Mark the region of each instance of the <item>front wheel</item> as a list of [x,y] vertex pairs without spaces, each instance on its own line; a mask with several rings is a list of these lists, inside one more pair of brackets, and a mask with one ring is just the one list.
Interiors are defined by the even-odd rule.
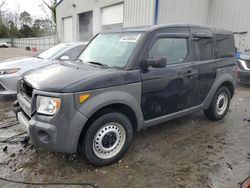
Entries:
[[209,108],[208,109],[204,111],[205,115],[211,120],[215,121],[223,119],[224,117],[227,113],[230,105],[231,99],[231,95],[229,89],[226,87],[221,87],[216,93]]
[[112,112],[103,115],[98,118],[91,124],[86,133],[83,140],[82,147],[82,152],[84,156],[92,165],[97,166],[102,166],[109,165],[119,160],[124,154],[127,150],[132,140],[133,131],[131,122],[126,116],[120,113],[116,112]]

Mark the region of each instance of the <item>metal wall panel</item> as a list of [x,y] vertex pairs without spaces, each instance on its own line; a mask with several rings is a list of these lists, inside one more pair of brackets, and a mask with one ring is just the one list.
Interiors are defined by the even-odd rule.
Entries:
[[[73,20],[73,42],[79,39],[79,21],[78,15],[81,13],[92,10],[93,12],[93,36],[101,30],[101,12],[103,7],[106,7],[120,3],[124,3],[124,12],[123,19],[124,21],[123,26],[126,27],[139,26],[152,25],[154,17],[154,6],[155,0],[65,0],[59,4],[56,9],[57,13],[57,26],[58,40],[63,42],[63,38],[62,33],[63,33],[62,24],[62,19],[67,17],[72,16]],[[71,6],[75,3],[75,7]]]
[[209,0],[159,0],[159,7],[158,24],[175,23],[192,23],[205,24],[207,23],[209,6]]
[[[98,2],[100,7],[103,7],[112,5],[120,3],[124,1],[125,0],[97,0],[100,2]],[[134,0],[136,1],[138,0]]]
[[[237,32],[250,31],[250,0],[159,0],[158,17],[157,22],[159,24],[176,23],[189,23],[208,24],[231,30]],[[62,41],[62,18],[72,16],[73,20],[73,40],[75,41],[79,39],[79,27],[78,14],[92,10],[93,12],[93,36],[101,30],[101,14],[102,8],[123,2],[124,4],[123,26],[126,27],[152,25],[154,24],[155,10],[155,4],[156,0],[62,0],[64,1],[57,6],[57,23],[58,39]],[[237,47],[241,49],[250,49],[250,34],[248,33],[235,35]],[[77,5],[74,7],[71,5],[73,4]]]
[[250,33],[249,35],[250,27],[250,0],[211,0],[211,2],[209,14],[208,24],[212,25],[231,30],[235,32],[245,32],[247,31],[249,33],[237,34],[235,35],[236,43],[237,48],[238,48],[242,51],[243,51],[250,48]]
[[120,4],[115,5],[106,7],[104,8],[102,8],[102,15],[101,24],[104,25],[118,24],[123,23],[124,13],[123,15],[124,9],[124,5],[120,3]]
[[154,15],[154,7],[155,1],[153,0],[125,0],[124,5],[124,27],[144,26],[145,26],[154,24],[153,23]]
[[68,18],[63,18],[63,41],[66,42],[72,42],[73,40],[73,21],[72,17],[66,17]]
[[209,19],[208,23],[212,25],[218,26],[235,31],[239,32],[240,31],[245,31],[249,29],[250,17],[250,1],[248,0],[211,0],[211,3],[209,15]]
[[79,14],[89,11],[93,11],[93,32],[94,34],[98,32],[99,32],[99,1],[95,0],[64,0],[56,7],[57,17],[57,29],[58,41],[63,42],[63,18],[72,17],[73,21],[73,41],[78,41],[80,37],[79,34]]

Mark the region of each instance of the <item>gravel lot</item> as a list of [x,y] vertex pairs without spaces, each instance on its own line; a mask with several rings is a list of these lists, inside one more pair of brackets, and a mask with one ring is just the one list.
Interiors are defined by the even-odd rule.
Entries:
[[19,48],[0,48],[0,61],[10,58],[14,58],[24,56],[32,56],[36,54],[37,54],[37,52],[27,51],[25,49]]
[[[136,134],[129,150],[122,160],[111,166],[99,168],[94,168],[75,155],[71,155],[47,152],[41,149],[34,148],[32,145],[23,145],[18,141],[23,140],[23,135],[13,140],[9,143],[0,143],[0,163],[1,177],[5,177],[17,180],[22,180],[36,182],[46,182],[50,181],[69,182],[90,182],[100,187],[150,187],[189,188],[231,188],[240,187],[240,182],[250,175],[250,124],[242,120],[250,115],[250,86],[239,85],[232,101],[229,113],[223,120],[216,122],[211,122],[204,116],[202,112],[181,118],[147,129]],[[0,122],[10,122],[15,120],[9,112],[15,97],[0,97]],[[0,124],[0,141],[20,133],[19,125],[14,125],[8,128],[1,128],[4,124]],[[27,55],[24,50],[16,49],[0,49],[0,59],[8,58],[20,51],[20,55]],[[0,187],[27,187],[22,185],[12,184],[0,181]],[[2,150],[7,146],[7,152]]]

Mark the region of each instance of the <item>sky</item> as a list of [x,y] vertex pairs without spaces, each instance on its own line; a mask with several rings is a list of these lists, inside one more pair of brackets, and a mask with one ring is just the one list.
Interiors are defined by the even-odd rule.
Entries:
[[[6,3],[2,9],[5,10],[7,9],[13,12],[15,12],[19,10],[19,13],[26,11],[31,14],[33,18],[46,18],[46,14],[44,13],[39,5],[41,5],[43,1],[43,0],[5,0]],[[48,4],[50,4],[50,0],[45,0]],[[48,9],[47,12],[49,13]]]

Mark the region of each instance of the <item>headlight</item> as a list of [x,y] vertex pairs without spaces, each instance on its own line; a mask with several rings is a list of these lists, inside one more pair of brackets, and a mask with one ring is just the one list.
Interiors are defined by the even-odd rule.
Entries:
[[0,70],[0,75],[13,74],[19,71],[21,69],[19,68],[15,68],[11,69],[6,69]]
[[58,111],[60,107],[61,101],[59,98],[47,97],[43,96],[39,96],[37,97],[36,106],[37,112],[41,114],[49,115],[53,115]]
[[245,60],[242,60],[238,59],[238,64],[240,68],[246,70],[250,70],[248,68]]

